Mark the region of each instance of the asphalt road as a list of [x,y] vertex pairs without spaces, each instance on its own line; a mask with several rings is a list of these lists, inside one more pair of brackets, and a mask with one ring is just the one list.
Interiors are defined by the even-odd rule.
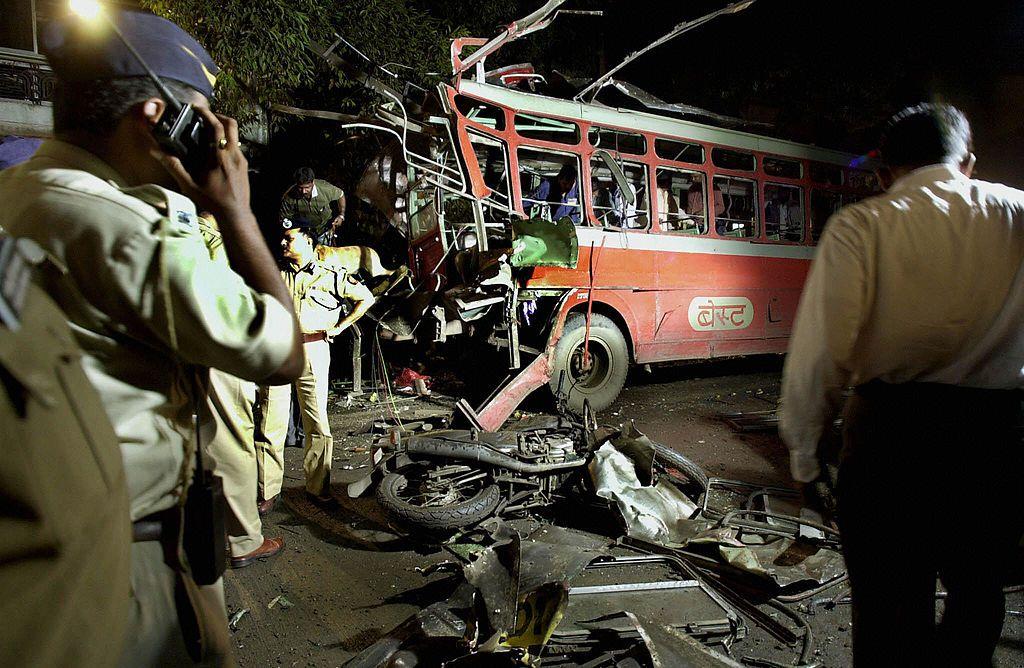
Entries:
[[[270,561],[227,573],[225,579],[229,615],[248,610],[238,622],[234,637],[241,666],[338,666],[424,606],[446,597],[448,592],[438,575],[427,579],[415,570],[451,558],[438,548],[402,537],[387,521],[372,498],[345,499],[341,483],[363,474],[370,436],[349,434],[375,416],[388,413],[378,405],[368,407],[358,402],[350,408],[335,407],[331,422],[335,435],[334,491],[341,505],[327,510],[311,505],[302,494],[301,450],[288,448],[285,501],[265,522],[265,535],[285,537],[285,552]],[[637,370],[617,402],[598,417],[603,424],[617,424],[632,419],[650,437],[682,451],[706,468],[709,475],[764,484],[789,484],[785,449],[774,432],[737,433],[720,419],[722,413],[772,410],[779,393],[781,358],[769,357],[655,369],[652,374]],[[851,666],[848,605],[829,610],[812,605],[808,616],[818,649],[814,659],[824,666]],[[797,653],[773,640],[750,623],[748,637],[733,648],[735,658],[752,655],[789,663]],[[996,663],[999,668],[1024,665],[1024,622],[1020,616],[1008,616]],[[405,422],[439,407],[440,402],[403,398],[396,407]],[[1024,610],[1024,595],[1010,595],[1008,609]]]

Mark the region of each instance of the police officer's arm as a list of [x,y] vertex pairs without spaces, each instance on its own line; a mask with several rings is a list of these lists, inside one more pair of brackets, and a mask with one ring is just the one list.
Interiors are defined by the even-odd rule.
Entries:
[[265,243],[249,204],[249,186],[246,160],[239,149],[237,123],[234,119],[214,114],[202,105],[195,105],[211,128],[215,145],[223,138],[229,143],[226,149],[214,151],[215,160],[211,169],[204,174],[190,175],[178,159],[160,151],[159,156],[164,165],[176,180],[184,193],[203,208],[212,212],[217,218],[231,267],[253,291],[273,297],[291,315],[292,343],[291,350],[279,368],[260,380],[270,384],[281,384],[293,381],[301,374],[304,361],[301,334],[292,307],[292,299],[281,278],[275,263]]
[[364,315],[375,302],[375,298],[370,289],[361,283],[357,282],[351,282],[346,285],[344,297],[352,301],[353,305],[352,311],[339,322],[337,327],[327,332],[329,337],[333,337],[346,329]]

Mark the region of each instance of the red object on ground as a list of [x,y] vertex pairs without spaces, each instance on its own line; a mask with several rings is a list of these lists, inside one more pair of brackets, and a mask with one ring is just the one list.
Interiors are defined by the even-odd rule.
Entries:
[[419,373],[409,368],[403,368],[395,378],[394,381],[396,391],[405,392],[415,392],[415,385],[417,380],[422,380],[427,387],[431,385],[431,377]]

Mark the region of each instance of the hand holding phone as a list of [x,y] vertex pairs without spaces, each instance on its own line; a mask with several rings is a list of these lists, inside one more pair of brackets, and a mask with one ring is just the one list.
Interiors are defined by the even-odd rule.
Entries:
[[[205,106],[185,105],[195,119],[182,119],[180,113],[174,122],[184,129],[177,139],[156,137],[161,148],[155,150],[156,156],[180,186],[182,193],[194,201],[199,208],[209,210],[219,221],[237,219],[242,215],[251,216],[247,160],[240,150],[237,121],[229,117],[215,114]],[[178,144],[184,145],[184,160],[173,152],[182,150]]]

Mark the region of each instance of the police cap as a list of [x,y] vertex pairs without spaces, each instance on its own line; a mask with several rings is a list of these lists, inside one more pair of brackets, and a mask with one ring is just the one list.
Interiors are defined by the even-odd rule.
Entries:
[[308,234],[312,235],[314,226],[312,221],[305,217],[301,216],[297,216],[292,219],[286,218],[282,219],[282,229],[289,230],[293,229],[302,231]]
[[[42,51],[59,79],[70,82],[141,76],[146,76],[146,70],[105,20],[88,20],[71,14],[48,23],[42,35]],[[212,96],[218,68],[204,48],[192,37],[173,22],[149,13],[122,10],[109,12],[109,17],[150,68],[157,76],[186,84],[208,97]]]

